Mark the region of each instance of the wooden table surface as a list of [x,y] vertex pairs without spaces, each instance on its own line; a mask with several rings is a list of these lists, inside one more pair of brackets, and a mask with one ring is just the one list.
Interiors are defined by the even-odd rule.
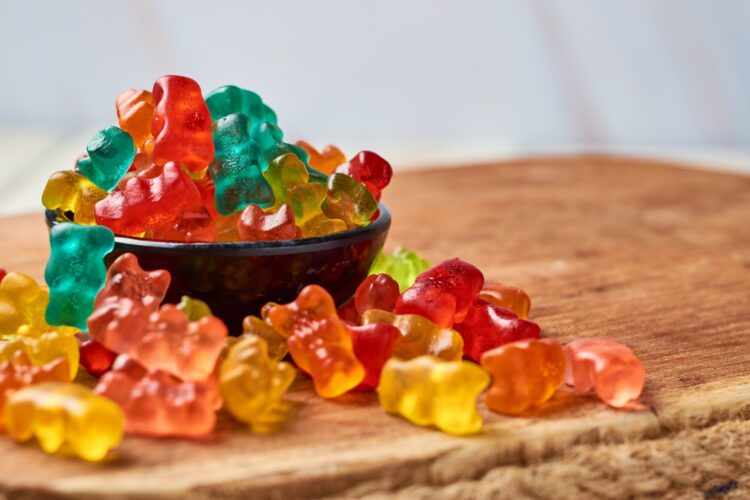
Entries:
[[[591,398],[561,392],[541,410],[511,419],[482,410],[487,426],[478,437],[456,438],[384,414],[373,394],[348,395],[329,402],[313,396],[309,382],[298,380],[290,396],[295,406],[293,418],[279,434],[253,435],[223,416],[213,437],[200,442],[128,438],[108,462],[90,465],[69,457],[46,456],[33,444],[21,445],[0,437],[0,493],[30,497],[58,494],[73,497],[144,497],[154,495],[206,498],[253,494],[253,498],[366,494],[417,484],[439,485],[476,477],[501,464],[523,463],[554,455],[575,444],[647,439],[728,419],[750,417],[750,177],[693,170],[641,160],[594,156],[590,157],[548,158],[398,174],[384,197],[395,217],[387,246],[401,245],[420,251],[433,262],[458,256],[479,266],[488,278],[516,284],[529,292],[533,303],[531,318],[542,326],[543,334],[566,342],[580,337],[607,336],[628,344],[644,360],[648,378],[642,403],[626,410],[611,410]],[[48,251],[45,228],[40,214],[0,220],[2,266],[41,278]]]

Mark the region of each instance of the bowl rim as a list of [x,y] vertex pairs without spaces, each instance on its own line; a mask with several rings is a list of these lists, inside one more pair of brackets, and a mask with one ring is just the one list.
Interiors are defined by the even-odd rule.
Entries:
[[[115,235],[115,247],[119,250],[139,252],[168,253],[227,255],[256,256],[292,254],[325,250],[373,239],[375,235],[388,230],[391,224],[391,213],[383,203],[378,202],[379,216],[367,226],[322,236],[302,239],[269,241],[247,241],[213,242],[209,243],[199,242],[188,243],[141,239]],[[67,222],[58,220],[58,211],[45,209],[45,222],[49,229],[62,222]]]

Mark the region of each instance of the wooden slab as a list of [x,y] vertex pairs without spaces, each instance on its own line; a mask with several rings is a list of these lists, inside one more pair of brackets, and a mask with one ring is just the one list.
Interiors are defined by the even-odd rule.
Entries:
[[[252,435],[224,416],[214,437],[201,442],[127,438],[115,456],[104,464],[86,464],[69,457],[45,456],[33,444],[21,445],[0,438],[0,493],[30,497],[57,494],[77,498],[170,496],[204,498],[243,496],[280,498],[381,492],[406,485],[434,486],[479,476],[499,464],[526,463],[556,454],[574,444],[629,440],[661,436],[688,426],[702,426],[727,418],[750,417],[750,177],[685,169],[641,160],[594,156],[566,158],[541,158],[487,165],[399,174],[384,198],[395,216],[388,246],[403,245],[421,252],[434,263],[457,255],[481,267],[488,278],[516,284],[529,292],[533,301],[532,318],[542,325],[544,335],[567,341],[580,337],[607,336],[627,343],[642,357],[649,373],[642,405],[616,412],[591,399],[560,392],[545,409],[514,419],[486,412],[486,430],[477,437],[458,438],[421,428],[382,413],[373,394],[348,395],[330,402],[313,397],[309,381],[298,380],[290,397],[295,407],[293,418],[280,434]],[[41,277],[49,246],[40,215],[0,219],[2,266]]]

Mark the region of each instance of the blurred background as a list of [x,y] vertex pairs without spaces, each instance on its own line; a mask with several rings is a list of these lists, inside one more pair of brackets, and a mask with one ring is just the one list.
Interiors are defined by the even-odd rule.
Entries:
[[0,31],[0,214],[38,210],[45,180],[55,170],[70,168],[96,130],[117,122],[113,103],[119,92],[130,87],[149,89],[160,74],[182,74],[198,80],[205,93],[230,82],[255,91],[276,110],[288,140],[305,139],[319,147],[332,142],[351,155],[362,149],[374,149],[400,169],[482,161],[523,155],[603,151],[681,160],[705,167],[750,171],[750,2],[741,0],[500,0],[491,1],[383,0],[372,2],[345,0],[292,1],[188,0],[181,1],[1,0]]

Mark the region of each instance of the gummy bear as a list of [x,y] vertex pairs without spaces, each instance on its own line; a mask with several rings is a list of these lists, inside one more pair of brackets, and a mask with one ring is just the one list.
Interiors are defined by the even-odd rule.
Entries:
[[[59,358],[40,366],[34,365],[25,353],[21,351],[15,353],[10,360],[0,363],[0,411],[4,408],[7,399],[12,393],[24,387],[45,382],[68,382],[69,370],[68,361],[64,358]],[[0,430],[4,424],[0,418]]]
[[134,236],[155,229],[173,220],[188,207],[200,203],[200,193],[188,175],[174,163],[168,162],[163,168],[160,174],[153,178],[149,178],[138,175],[128,180],[122,190],[113,192],[95,205],[96,224],[111,228],[117,235]]
[[[310,176],[301,160],[293,154],[286,154],[275,159],[263,174],[273,192],[275,199],[274,208],[278,208],[283,204],[287,204],[292,208],[296,225],[301,228],[303,237],[318,236],[320,231],[321,222],[331,220],[324,215],[321,209],[321,205],[326,196],[326,186],[313,182],[308,182]],[[340,221],[341,230],[346,230],[346,222]]]
[[265,317],[276,331],[287,338],[289,352],[299,368],[312,376],[316,391],[321,396],[327,398],[339,396],[360,384],[365,376],[364,368],[353,352],[351,332],[343,321],[338,318],[333,300],[326,290],[316,285],[309,285],[302,290],[294,301],[285,305],[274,305],[265,311]]
[[490,382],[488,374],[474,363],[462,361],[446,361],[430,356],[421,356],[411,360],[390,359],[384,366],[377,391],[381,405],[386,412],[400,415],[417,425],[423,426],[434,425],[444,432],[460,435],[478,433],[482,427],[482,419],[477,410],[476,402],[479,394],[485,390]]
[[374,390],[378,385],[382,369],[387,360],[391,357],[393,347],[400,335],[400,331],[392,325],[380,323],[375,323],[361,326],[350,326],[349,328],[352,333],[352,340],[354,353],[365,369],[365,377],[356,390]]
[[250,425],[252,430],[261,432],[272,428],[284,418],[282,398],[294,380],[296,371],[291,364],[269,357],[267,343],[260,337],[253,335],[246,335],[231,347],[226,358],[221,364],[220,377],[221,389],[226,409],[237,419]]
[[527,293],[521,289],[508,285],[491,281],[487,281],[479,295],[479,297],[498,306],[511,310],[521,319],[528,319],[529,312],[531,307],[531,302]]
[[279,127],[272,123],[268,122],[263,122],[252,128],[251,135],[252,139],[260,148],[262,152],[262,165],[264,170],[276,159],[287,154],[294,154],[297,158],[305,167],[309,175],[310,181],[318,183],[325,184],[327,178],[326,174],[308,166],[308,154],[304,149],[296,145],[283,142],[283,132]]
[[386,274],[377,274],[366,277],[360,284],[352,298],[339,308],[338,313],[341,318],[358,325],[361,321],[361,315],[371,309],[378,309],[388,312],[392,312],[399,297],[399,287],[395,280]]
[[348,162],[335,169],[335,172],[345,174],[355,179],[365,185],[375,199],[380,201],[381,193],[390,182],[393,173],[391,165],[384,159],[374,152],[368,151],[361,151]]
[[266,343],[268,353],[271,358],[277,360],[281,360],[288,353],[287,340],[284,336],[280,335],[272,326],[260,318],[251,315],[244,318],[242,325],[243,331],[243,336],[253,335],[263,339]]
[[331,174],[339,166],[346,163],[346,156],[340,149],[332,145],[327,145],[319,152],[309,143],[300,140],[295,144],[305,150],[309,157],[308,164],[313,168],[325,174]]
[[116,103],[116,109],[120,128],[130,134],[136,146],[140,148],[147,139],[151,138],[151,123],[155,105],[152,93],[145,90],[128,89],[120,94],[117,98]]
[[238,219],[237,225],[237,229],[240,239],[246,241],[267,241],[295,239],[299,236],[300,232],[299,228],[295,225],[294,215],[290,206],[284,203],[274,211],[265,211],[260,207],[256,205],[250,205],[245,208]]
[[389,254],[383,252],[379,253],[371,267],[369,274],[388,274],[399,283],[399,288],[402,293],[407,289],[413,285],[418,275],[430,268],[430,264],[417,253],[400,247],[398,247]]
[[161,77],[154,83],[153,94],[155,108],[151,125],[151,133],[154,138],[153,161],[158,165],[164,165],[168,162],[177,162],[191,172],[199,172],[205,170],[214,157],[214,144],[211,132],[211,118],[209,110],[202,96],[200,87],[195,81],[186,77],[170,75]]
[[72,223],[59,223],[50,230],[51,255],[45,270],[45,278],[50,290],[50,296],[45,316],[49,325],[66,325],[85,329],[86,320],[93,310],[95,296],[104,284],[106,276],[106,268],[103,259],[114,248],[114,235],[108,228],[99,226],[83,226]]
[[44,314],[49,298],[49,293],[46,289],[41,287],[30,277],[22,273],[10,272],[0,283],[0,335],[6,337],[18,334],[34,334],[48,329]]
[[44,332],[37,337],[19,336],[7,341],[0,342],[0,361],[12,361],[18,353],[23,353],[35,366],[43,366],[60,358],[65,358],[69,371],[69,380],[73,380],[78,372],[79,364],[79,347],[75,336],[56,331]]
[[87,333],[80,333],[76,335],[78,339],[80,347],[79,349],[80,363],[90,375],[98,376],[106,372],[110,369],[116,358],[116,354],[111,351],[94,339]]
[[213,376],[203,381],[194,381],[184,382],[169,374],[162,371],[148,371],[135,361],[124,355],[119,355],[111,370],[103,375],[94,389],[96,393],[117,403],[124,411],[126,418],[125,426],[128,433],[149,436],[199,437],[210,433],[215,426],[217,410],[221,407],[221,398],[217,381]]
[[536,323],[521,319],[512,311],[503,308],[478,297],[469,308],[466,316],[461,322],[454,324],[454,329],[461,334],[464,340],[464,354],[478,362],[484,352],[507,343],[524,339],[540,339],[540,327]]
[[440,326],[450,328],[454,323],[462,321],[484,284],[484,278],[482,272],[476,267],[457,258],[446,261],[424,272],[417,277],[414,284],[401,295],[394,310],[398,314],[418,314],[432,321]]
[[56,453],[66,442],[74,453],[85,460],[94,461],[102,460],[110,450],[119,444],[123,436],[124,416],[119,407],[111,401],[96,395],[89,389],[81,385],[69,383],[47,382],[26,387],[14,393],[9,399],[4,409],[4,419],[8,433],[17,441],[24,442],[30,440],[35,434],[42,449],[48,453]]
[[250,136],[250,121],[247,115],[234,113],[220,119],[215,123],[214,139],[216,154],[209,167],[209,172],[215,184],[215,206],[219,213],[228,215],[242,209],[252,203],[266,208],[274,203],[274,193],[262,173],[263,162],[260,149]]
[[490,389],[485,395],[486,406],[496,412],[510,414],[519,414],[530,408],[546,402],[563,383],[565,372],[565,358],[561,346],[553,339],[529,339],[512,342],[485,352],[481,357],[481,366],[492,375],[493,383]]
[[150,234],[150,238],[156,240],[186,242],[215,242],[217,238],[217,232],[214,221],[209,211],[200,204],[187,207],[187,208],[173,220],[164,225],[153,230]]
[[103,190],[108,191],[115,187],[128,170],[135,156],[135,146],[133,140],[128,133],[113,125],[98,132],[86,146],[88,156],[82,158],[77,161],[77,169],[93,183]]
[[190,321],[197,321],[204,317],[213,315],[212,311],[207,303],[201,300],[192,298],[188,296],[182,296],[178,306],[186,315]]
[[378,209],[377,201],[363,184],[345,174],[335,173],[328,177],[327,186],[327,195],[321,206],[323,213],[329,218],[343,220],[349,228],[365,226],[369,224],[372,217]]
[[240,113],[246,116],[249,120],[252,127],[256,126],[263,122],[268,122],[275,125],[277,121],[276,115],[272,109],[264,104],[260,96],[254,92],[232,85],[228,85],[217,89],[211,92],[206,98],[206,103],[210,111],[212,119],[216,121],[231,114]]
[[459,333],[449,328],[444,328],[421,316],[412,314],[398,315],[376,309],[372,309],[364,312],[362,319],[363,325],[378,323],[390,324],[399,329],[401,335],[393,347],[393,356],[402,359],[410,359],[427,354],[447,360],[460,360],[463,353],[463,341]]
[[95,204],[106,197],[107,193],[78,172],[68,171],[60,171],[54,173],[48,180],[42,195],[42,203],[47,209],[73,213],[73,222],[85,225],[95,224]]
[[631,400],[637,399],[641,395],[645,381],[645,369],[640,359],[626,346],[611,339],[599,338],[593,338],[573,341],[564,347],[566,362],[565,382],[569,385],[573,385],[577,394],[584,394],[593,389],[601,400],[611,406],[619,408],[625,406]]
[[108,301],[118,301],[123,298],[128,298],[140,305],[149,313],[156,311],[166,295],[171,279],[169,272],[164,270],[145,271],[140,267],[137,257],[131,253],[123,253],[112,263],[107,271],[105,284],[95,298],[95,307],[98,308]]

